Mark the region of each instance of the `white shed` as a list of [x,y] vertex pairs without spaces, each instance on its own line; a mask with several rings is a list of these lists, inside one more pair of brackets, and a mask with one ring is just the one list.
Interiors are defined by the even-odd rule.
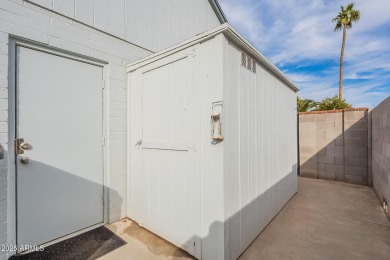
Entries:
[[297,191],[297,144],[296,93],[298,89],[295,85],[230,26],[225,24],[182,43],[136,62],[128,66],[128,129],[129,179],[128,216],[139,224],[187,251],[199,259],[236,259],[250,244]]
[[127,195],[129,191],[127,184],[127,101],[126,65],[227,22],[217,0],[0,0],[0,245],[9,245],[10,250],[0,250],[0,260],[24,251],[24,245],[41,245],[46,246],[127,217]]

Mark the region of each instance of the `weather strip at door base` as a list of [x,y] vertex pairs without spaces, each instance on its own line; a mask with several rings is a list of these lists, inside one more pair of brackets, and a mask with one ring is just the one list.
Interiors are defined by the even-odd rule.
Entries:
[[108,229],[103,226],[87,232],[52,245],[45,247],[43,251],[39,251],[23,254],[15,255],[10,258],[10,260],[29,259],[35,260],[55,259],[59,260],[66,259],[82,260],[89,259],[96,259],[126,244],[127,243]]

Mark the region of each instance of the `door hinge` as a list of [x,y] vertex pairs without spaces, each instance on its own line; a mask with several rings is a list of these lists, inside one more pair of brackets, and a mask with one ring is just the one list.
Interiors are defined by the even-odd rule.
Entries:
[[105,89],[106,85],[106,81],[104,80],[103,79],[102,89]]
[[105,137],[102,137],[102,146],[105,146]]

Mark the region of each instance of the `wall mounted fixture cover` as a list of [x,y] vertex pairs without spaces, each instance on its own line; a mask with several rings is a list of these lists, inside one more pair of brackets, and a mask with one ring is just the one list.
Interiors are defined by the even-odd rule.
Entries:
[[214,140],[222,140],[224,139],[222,133],[222,111],[223,105],[222,101],[212,102],[211,126],[211,138]]

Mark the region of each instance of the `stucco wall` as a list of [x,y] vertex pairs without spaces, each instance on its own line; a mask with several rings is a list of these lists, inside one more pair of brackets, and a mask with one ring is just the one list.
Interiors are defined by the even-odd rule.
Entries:
[[369,169],[370,163],[369,153],[368,124],[368,109],[350,109],[299,113],[299,141],[300,163],[300,175],[306,177],[332,180],[364,185],[370,185],[372,181]]
[[[373,183],[373,187],[379,199],[382,203],[384,198],[390,204],[390,97],[383,102],[374,109],[372,111],[372,167]],[[387,214],[390,217],[389,211]]]

